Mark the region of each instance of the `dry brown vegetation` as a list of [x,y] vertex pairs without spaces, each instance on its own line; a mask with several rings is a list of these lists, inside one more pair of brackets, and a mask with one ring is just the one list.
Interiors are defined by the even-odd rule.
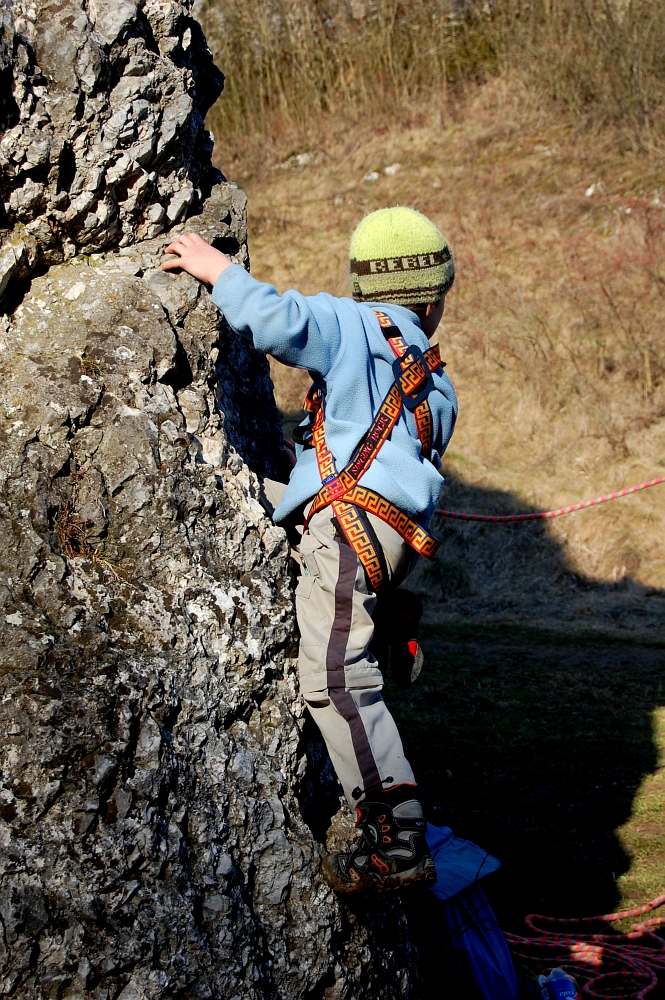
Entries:
[[661,107],[665,84],[665,11],[659,0],[423,0],[414,3],[392,0],[207,0],[204,6],[206,26],[220,64],[228,71],[227,91],[217,113],[224,141],[239,142],[246,148],[248,139],[290,126],[306,131],[323,114],[348,121],[374,120],[381,114],[413,116],[414,105],[455,98],[466,85],[518,68],[548,98],[568,109],[579,121],[619,125],[635,134],[648,132],[662,120]]
[[[70,496],[62,496],[55,510],[53,520],[53,530],[59,541],[62,553],[69,562],[80,558],[91,561],[92,565],[110,573],[116,580],[123,579],[124,571],[113,563],[104,553],[104,543],[94,539],[93,532],[94,524],[92,520],[82,518],[78,511],[78,493],[80,485],[86,473],[74,472],[71,477],[72,490]],[[98,374],[90,369],[93,375]],[[86,359],[82,360],[82,368]]]

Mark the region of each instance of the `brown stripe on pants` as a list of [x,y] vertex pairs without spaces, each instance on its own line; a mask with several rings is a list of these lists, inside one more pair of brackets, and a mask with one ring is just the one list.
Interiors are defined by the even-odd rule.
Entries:
[[[376,597],[368,588],[362,568],[355,553],[336,533],[330,507],[314,515],[299,544],[301,575],[296,592],[296,608],[301,637],[299,656],[299,671],[301,691],[310,712],[321,731],[347,799],[354,806],[363,790],[379,782],[389,783],[414,782],[413,773],[404,755],[399,733],[382,697],[383,678],[378,664],[368,649],[373,636]],[[402,581],[414,563],[413,553],[394,530],[370,515],[373,527],[383,547],[389,574],[395,585]]]
[[326,670],[329,694],[336,708],[349,725],[352,741],[362,780],[362,788],[367,789],[382,782],[358,708],[351,694],[346,690],[345,665],[346,652],[352,622],[353,598],[359,559],[349,545],[336,534],[335,541],[339,548],[339,574],[335,590],[335,614],[326,656]]

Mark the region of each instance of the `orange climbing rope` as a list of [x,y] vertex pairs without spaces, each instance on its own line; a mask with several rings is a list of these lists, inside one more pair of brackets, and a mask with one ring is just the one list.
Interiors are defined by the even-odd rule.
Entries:
[[608,502],[617,498],[632,494],[637,492],[665,482],[664,476],[613,493],[565,507],[553,510],[513,515],[488,515],[474,514],[438,509],[434,513],[443,517],[464,520],[497,523],[529,521],[551,518]]
[[661,895],[643,906],[594,917],[576,918],[560,918],[531,914],[525,918],[526,925],[534,934],[528,937],[507,933],[506,937],[516,958],[522,960],[537,972],[558,966],[573,975],[581,988],[581,996],[600,1000],[644,1000],[658,985],[658,974],[665,974],[665,939],[655,933],[654,928],[665,925],[665,917],[657,917],[632,924],[630,931],[623,933],[588,933],[555,929],[559,925],[579,925],[593,923],[608,923],[627,918],[641,916],[665,904],[665,895]]

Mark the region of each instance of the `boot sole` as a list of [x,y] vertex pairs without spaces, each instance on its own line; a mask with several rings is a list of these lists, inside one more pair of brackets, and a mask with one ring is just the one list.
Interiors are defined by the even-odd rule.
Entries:
[[342,894],[352,894],[364,891],[379,893],[398,891],[417,883],[432,885],[436,883],[437,877],[434,864],[431,858],[424,859],[414,868],[406,872],[387,876],[376,875],[361,877],[357,880],[348,880],[339,875],[330,856],[323,859],[322,867],[325,880],[335,892]]

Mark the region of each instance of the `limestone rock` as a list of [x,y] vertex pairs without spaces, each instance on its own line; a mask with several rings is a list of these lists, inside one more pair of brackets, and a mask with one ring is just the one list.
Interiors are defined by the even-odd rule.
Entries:
[[[261,476],[275,475],[282,438],[266,358],[229,330],[204,287],[188,275],[161,272],[162,228],[194,230],[247,265],[245,195],[215,176],[200,116],[221,87],[199,27],[176,1],[52,0],[37,7],[0,6],[0,83],[14,82],[0,91],[4,243],[0,263],[5,312],[0,318],[0,860],[0,994],[28,1000],[132,1000],[201,997],[235,1000],[417,997],[413,952],[398,902],[339,903],[319,877],[320,858],[328,824],[340,801],[329,762],[296,697],[292,570],[286,534],[269,520],[260,501]],[[350,832],[341,815],[331,833],[341,843]],[[195,206],[192,218],[171,226]]]
[[[154,240],[117,253],[71,259],[37,278],[3,334],[0,357],[0,614],[2,731],[1,851],[2,990],[23,997],[250,997],[358,996],[359,982],[383,984],[381,996],[404,996],[409,952],[399,910],[383,905],[381,949],[369,945],[382,926],[374,912],[348,920],[318,875],[320,848],[301,816],[303,782],[308,768],[293,662],[293,600],[286,535],[269,521],[259,501],[259,473],[269,472],[281,439],[265,359],[228,330],[205,289],[188,276],[157,271],[161,244]],[[238,189],[222,184],[189,226],[212,238],[243,240]]]
[[0,295],[10,282],[28,276],[38,262],[58,263],[85,248],[89,252],[151,238],[197,210],[222,176],[211,164],[212,138],[202,119],[223,88],[223,76],[215,67],[199,24],[191,15],[190,4],[167,0],[93,0],[52,0],[36,4],[29,0],[0,5]]

